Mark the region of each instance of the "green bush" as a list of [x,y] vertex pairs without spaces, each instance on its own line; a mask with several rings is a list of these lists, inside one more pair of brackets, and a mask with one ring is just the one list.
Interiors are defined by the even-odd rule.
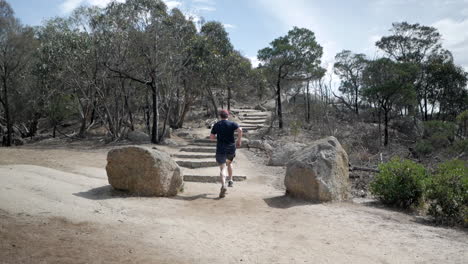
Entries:
[[416,152],[420,154],[426,155],[432,153],[434,150],[434,148],[430,141],[426,140],[419,140],[416,145],[415,148]]
[[429,210],[429,214],[435,217],[439,223],[452,224],[462,223],[468,226],[468,166],[466,162],[459,160],[454,160],[440,164],[432,177],[428,179],[427,198],[430,204]]
[[380,199],[383,203],[400,207],[407,208],[413,205],[418,205],[422,200],[424,189],[424,185],[427,173],[424,167],[416,163],[409,160],[402,160],[395,158],[388,162],[379,166],[380,171],[370,185],[370,189],[373,194]]
[[451,141],[453,141],[456,133],[456,125],[451,122],[447,122],[435,120],[433,121],[428,121],[424,123],[424,138],[430,138],[434,136],[439,137],[445,138]]

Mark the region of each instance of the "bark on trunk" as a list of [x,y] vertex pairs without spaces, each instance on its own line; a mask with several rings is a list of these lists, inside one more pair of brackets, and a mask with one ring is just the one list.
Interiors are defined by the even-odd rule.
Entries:
[[157,88],[156,88],[154,83],[151,83],[152,94],[152,98],[153,102],[152,107],[153,120],[151,138],[151,142],[158,145],[159,141],[158,120],[159,118],[158,104],[157,93]]
[[6,142],[4,142],[4,145],[8,147],[9,146],[11,146],[12,138],[12,126],[10,114],[9,110],[8,91],[7,83],[5,78],[3,78],[4,94],[4,107],[6,123],[7,127],[7,131]]
[[281,67],[278,73],[277,86],[277,108],[278,112],[279,128],[282,129],[283,127],[282,109],[281,100]]

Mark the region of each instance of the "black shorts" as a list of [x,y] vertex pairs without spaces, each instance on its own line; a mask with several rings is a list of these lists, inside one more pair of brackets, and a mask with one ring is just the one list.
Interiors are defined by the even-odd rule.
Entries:
[[216,153],[216,162],[219,164],[224,164],[228,160],[232,162],[234,159],[236,155],[235,152],[233,153],[228,153],[230,154],[224,153]]

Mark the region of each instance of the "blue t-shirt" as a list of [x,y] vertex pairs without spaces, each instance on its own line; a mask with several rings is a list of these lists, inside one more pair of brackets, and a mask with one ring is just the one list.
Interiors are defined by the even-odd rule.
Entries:
[[230,152],[235,151],[235,144],[234,131],[236,131],[239,127],[240,126],[236,123],[228,120],[221,120],[214,125],[211,131],[211,134],[213,134],[217,135],[217,153],[226,152]]

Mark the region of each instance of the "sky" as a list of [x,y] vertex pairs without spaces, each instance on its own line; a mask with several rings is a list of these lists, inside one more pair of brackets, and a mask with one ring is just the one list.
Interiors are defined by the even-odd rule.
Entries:
[[[254,65],[258,63],[256,57],[258,50],[268,46],[272,40],[284,35],[295,26],[308,28],[315,33],[318,43],[324,47],[324,55],[321,60],[324,67],[331,69],[336,53],[346,49],[356,53],[363,53],[372,58],[382,55],[375,47],[375,42],[383,36],[388,35],[393,22],[400,22],[404,21],[436,27],[443,36],[443,47],[449,50],[453,53],[456,63],[468,70],[468,0],[164,0],[169,8],[177,7],[187,14],[209,21],[214,20],[223,23],[235,48],[252,61]],[[34,25],[39,25],[46,19],[57,16],[66,16],[75,8],[81,5],[95,5],[104,6],[112,0],[7,0],[13,8],[17,16],[23,24]]]

